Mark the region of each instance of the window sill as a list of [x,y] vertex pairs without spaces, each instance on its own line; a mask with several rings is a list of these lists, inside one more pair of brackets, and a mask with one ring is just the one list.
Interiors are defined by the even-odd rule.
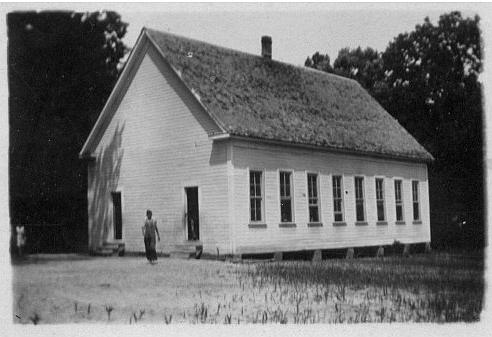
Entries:
[[324,225],[320,222],[310,222],[306,225],[309,227],[321,227]]
[[251,223],[247,225],[249,226],[247,227],[252,228],[265,228],[267,227],[266,223]]
[[356,224],[354,225],[359,226],[367,226],[368,224],[367,222],[363,222],[359,221],[354,223]]
[[422,224],[422,221],[420,220],[415,220],[414,219],[413,224]]
[[292,228],[297,226],[296,223],[289,223],[285,222],[287,223],[279,223],[279,227],[282,228]]
[[388,225],[388,222],[386,221],[378,221],[377,220],[376,225],[381,226]]
[[405,225],[406,224],[405,221],[396,221],[395,224],[398,225]]
[[347,226],[346,222],[333,222],[333,226],[337,227],[340,226]]

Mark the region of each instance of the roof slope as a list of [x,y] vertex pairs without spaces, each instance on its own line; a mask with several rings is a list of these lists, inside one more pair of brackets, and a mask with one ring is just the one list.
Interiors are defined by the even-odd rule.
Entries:
[[178,36],[153,30],[147,29],[147,33],[167,60],[175,69],[185,84],[197,95],[204,106],[220,123],[225,130],[232,135],[251,137],[326,147],[334,149],[428,161],[433,159],[431,155],[388,113],[355,81],[304,67],[300,67]]

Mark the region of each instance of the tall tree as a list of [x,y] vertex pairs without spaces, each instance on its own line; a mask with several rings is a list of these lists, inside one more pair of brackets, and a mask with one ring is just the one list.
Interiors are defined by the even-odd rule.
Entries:
[[[430,186],[431,204],[434,210],[448,213],[457,212],[467,213],[468,218],[477,224],[482,221],[483,203],[482,103],[481,88],[478,78],[482,68],[479,17],[465,18],[457,11],[440,16],[437,25],[432,24],[428,18],[412,32],[399,35],[390,43],[383,56],[387,96],[380,102],[435,156],[436,161],[430,170]],[[435,218],[435,223],[443,220]]]
[[354,49],[347,47],[339,50],[338,55],[331,66],[329,54],[324,55],[317,52],[311,57],[308,57],[305,62],[305,66],[313,68],[330,73],[333,73],[344,77],[351,78],[356,80],[377,99],[386,94],[386,85],[384,81],[385,75],[383,69],[383,65],[382,54],[369,47],[363,50],[360,46]]
[[103,11],[92,13],[60,12],[14,12],[8,14],[8,57],[10,138],[9,161],[11,223],[61,223],[82,226],[86,225],[86,165],[78,159],[78,153],[104,104],[118,76],[121,60],[128,48],[122,42],[127,26],[116,12]]
[[330,63],[330,58],[328,54],[321,54],[317,52],[311,57],[308,56],[305,62],[305,66],[326,72],[331,73],[333,72],[333,69]]
[[417,132],[416,136],[431,150],[437,159],[457,159],[449,157],[458,150],[450,146],[449,142],[459,143],[460,149],[470,134],[475,140],[479,140],[477,133],[481,125],[481,95],[478,76],[482,66],[479,25],[479,17],[464,19],[458,11],[441,16],[437,26],[433,25],[428,18],[411,33],[400,34],[388,47],[383,54],[384,66],[387,76],[385,80],[390,91],[387,100],[383,102],[392,113],[409,128]]
[[338,55],[333,64],[334,73],[339,75],[357,80],[363,87],[372,93],[377,83],[381,81],[384,77],[383,68],[383,64],[381,54],[369,47],[363,50],[361,47],[354,49],[344,48],[339,51]]

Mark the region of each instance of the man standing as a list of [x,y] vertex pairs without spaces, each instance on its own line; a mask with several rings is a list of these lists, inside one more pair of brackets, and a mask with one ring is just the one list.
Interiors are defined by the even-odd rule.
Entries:
[[19,257],[22,257],[24,253],[25,239],[25,231],[24,226],[20,225],[21,226],[16,226],[17,246],[18,252]]
[[152,210],[147,210],[146,214],[147,216],[145,220],[144,226],[142,228],[142,233],[144,237],[145,251],[147,260],[152,264],[157,260],[157,256],[155,247],[156,245],[156,233],[159,242],[160,241],[160,237],[157,226],[157,221],[154,219],[152,219]]

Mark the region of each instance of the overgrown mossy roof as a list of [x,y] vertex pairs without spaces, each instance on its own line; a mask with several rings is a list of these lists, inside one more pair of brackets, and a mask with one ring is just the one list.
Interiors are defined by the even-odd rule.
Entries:
[[226,132],[232,135],[300,144],[325,147],[329,149],[425,161],[431,161],[433,157],[389,114],[356,81],[305,67],[296,66],[258,56],[163,32],[146,29],[149,36],[189,89],[193,91],[207,111],[214,117]]

